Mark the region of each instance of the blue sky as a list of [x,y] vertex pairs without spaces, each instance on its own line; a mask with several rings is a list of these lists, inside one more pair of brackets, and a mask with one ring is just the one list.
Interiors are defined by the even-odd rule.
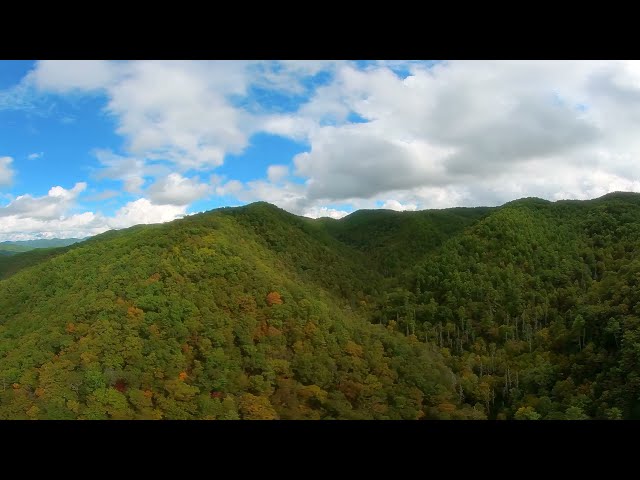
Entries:
[[141,223],[155,223],[222,206],[266,200],[299,215],[341,217],[358,208],[388,208],[400,210],[498,204],[524,196],[538,196],[552,200],[563,198],[591,198],[616,190],[640,190],[635,157],[640,148],[635,132],[639,124],[640,70],[637,62],[600,62],[360,61],[0,61],[0,240],[84,236]]

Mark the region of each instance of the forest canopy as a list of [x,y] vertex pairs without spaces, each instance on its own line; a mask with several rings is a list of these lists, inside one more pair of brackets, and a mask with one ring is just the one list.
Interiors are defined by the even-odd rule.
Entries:
[[265,202],[215,210],[167,223],[112,231],[69,246],[0,256],[0,419],[474,419],[559,420],[640,418],[640,215],[640,194],[616,193],[595,200],[550,202],[532,197],[501,206],[403,212],[382,210],[358,211],[340,220],[300,218]]

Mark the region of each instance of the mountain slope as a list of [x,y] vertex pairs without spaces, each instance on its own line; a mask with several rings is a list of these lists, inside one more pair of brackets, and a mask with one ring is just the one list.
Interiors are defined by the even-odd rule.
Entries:
[[44,262],[22,270],[0,284],[0,380],[4,387],[0,395],[0,418],[413,418],[484,417],[481,411],[458,404],[453,375],[439,353],[430,346],[368,322],[364,313],[336,301],[339,290],[355,277],[348,267],[353,264],[330,249],[345,249],[328,237],[309,235],[317,227],[266,204],[237,209],[224,209],[161,225],[139,227],[98,236]]
[[5,256],[0,255],[0,280],[8,278],[19,271],[26,268],[40,263],[48,259],[63,253],[68,250],[68,247],[61,247],[59,248],[40,248]]
[[194,215],[171,223],[108,232],[65,248],[16,255],[10,278],[0,281],[0,418],[324,418],[328,419],[399,418],[615,419],[640,417],[640,195],[620,192],[593,200],[550,202],[534,198],[520,199],[496,208],[457,209],[417,212],[359,211],[341,220],[300,218],[263,202]]
[[638,373],[638,318],[640,265],[637,256],[640,251],[640,194],[613,194],[588,202],[567,201],[552,203],[533,198],[508,203],[446,243],[413,270],[402,289],[386,301],[378,313],[383,319],[398,318],[401,330],[415,331],[418,338],[429,339],[451,354],[448,364],[461,380],[462,394],[469,403],[484,402],[489,417],[562,419],[640,417],[640,377]]
[[388,277],[395,276],[427,255],[449,238],[457,234],[493,210],[492,208],[480,207],[476,208],[457,208],[411,212],[397,212],[389,210],[362,210],[355,212],[340,220],[326,219],[320,220],[329,234],[341,242],[353,247],[366,255],[377,271]]

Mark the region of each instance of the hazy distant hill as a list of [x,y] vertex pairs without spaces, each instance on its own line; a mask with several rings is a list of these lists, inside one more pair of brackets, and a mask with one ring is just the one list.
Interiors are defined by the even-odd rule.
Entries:
[[16,253],[24,252],[39,248],[52,248],[68,246],[84,240],[75,238],[65,239],[59,239],[56,238],[52,239],[42,239],[22,241],[10,241],[0,242],[0,255],[12,255]]

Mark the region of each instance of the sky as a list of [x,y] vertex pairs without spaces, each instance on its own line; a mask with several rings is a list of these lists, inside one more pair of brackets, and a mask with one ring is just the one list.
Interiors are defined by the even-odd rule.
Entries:
[[0,61],[0,240],[83,237],[138,224],[163,222],[210,209],[265,200],[300,216],[340,218],[362,207],[413,210],[459,206],[496,206],[518,198],[534,196],[550,200],[595,198],[613,191],[640,191],[640,70],[639,61],[313,61]]

